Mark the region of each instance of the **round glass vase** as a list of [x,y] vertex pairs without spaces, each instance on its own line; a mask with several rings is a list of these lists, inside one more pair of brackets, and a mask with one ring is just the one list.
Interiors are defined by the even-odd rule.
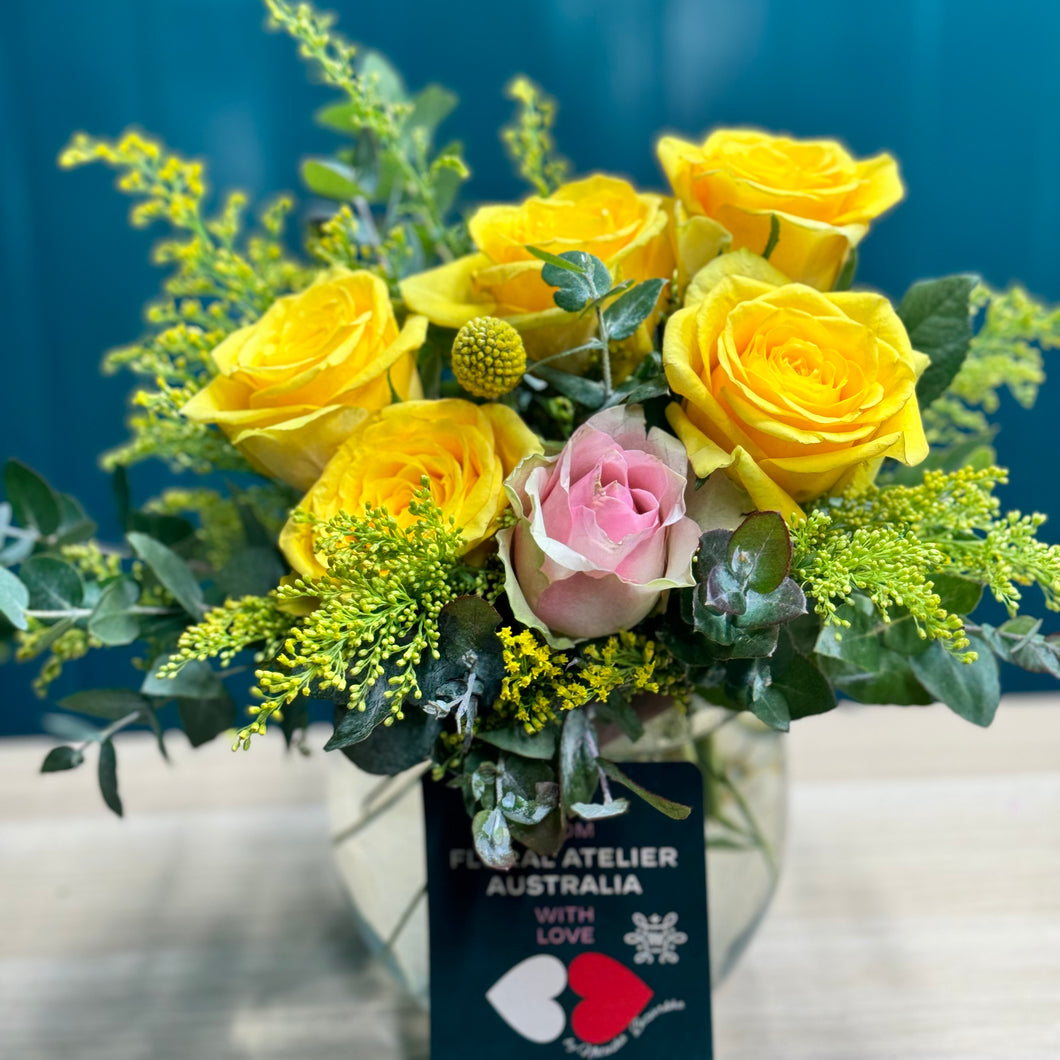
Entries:
[[[711,975],[713,987],[727,975],[747,945],[768,907],[779,878],[787,811],[784,739],[746,712],[735,713],[697,700],[688,712],[667,708],[645,722],[644,736],[635,743],[621,736],[605,742],[601,754],[616,761],[691,761],[699,766],[704,778]],[[336,860],[362,937],[404,987],[426,1007],[429,996],[428,933],[424,823],[420,783],[423,767],[389,779],[363,773],[341,755],[330,755],[329,804]]]

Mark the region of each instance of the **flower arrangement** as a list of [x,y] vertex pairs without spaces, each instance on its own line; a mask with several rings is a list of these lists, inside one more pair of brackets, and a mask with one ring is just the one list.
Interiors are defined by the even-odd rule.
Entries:
[[[467,170],[457,146],[436,147],[434,135],[456,100],[434,85],[413,96],[379,55],[359,55],[307,5],[265,0],[271,17],[341,97],[317,117],[344,140],[336,155],[304,163],[307,186],[331,207],[307,227],[306,256],[292,256],[284,241],[292,202],[279,198],[248,233],[238,193],[208,216],[203,169],[134,132],[113,143],[78,135],[60,158],[65,167],[99,160],[117,169],[137,226],[164,220],[174,231],[154,255],[169,272],[141,339],[106,360],[139,376],[129,443],[102,458],[113,477],[126,543],[108,548],[78,503],[17,461],[7,463],[0,535],[0,631],[21,659],[42,658],[41,693],[67,661],[99,648],[138,645],[139,687],[83,690],[61,702],[70,713],[43,771],[77,768],[95,744],[103,799],[121,814],[113,734],[131,725],[152,725],[165,752],[158,712],[172,701],[193,745],[229,732],[236,750],[277,724],[291,744],[303,744],[310,698],[334,704],[334,731],[327,743],[367,771],[390,776],[426,762],[436,779],[463,790],[476,852],[495,869],[513,865],[518,845],[554,853],[573,818],[600,819],[629,810],[613,786],[680,818],[688,809],[636,785],[604,751],[604,726],[635,741],[662,702],[690,712],[706,701],[777,728],[835,707],[837,692],[867,703],[925,704],[939,699],[972,723],[988,726],[1000,700],[999,662],[1060,676],[1060,643],[1020,608],[1023,587],[1039,585],[1046,609],[1060,610],[1060,549],[1037,539],[1042,516],[1001,512],[990,422],[1002,386],[1029,405],[1043,380],[1042,350],[1060,345],[1060,312],[962,275],[916,283],[899,303],[853,287],[858,248],[872,221],[903,198],[897,164],[887,155],[857,161],[834,141],[799,141],[750,130],[715,129],[701,144],[664,136],[657,151],[672,194],[647,193],[604,173],[572,181],[553,144],[554,103],[523,78],[510,86],[518,113],[502,138],[534,193],[522,203],[453,209]],[[134,506],[124,469],[150,457],[192,474],[226,473]],[[1010,613],[998,627],[972,618],[985,589]],[[252,670],[248,717],[226,681]]]

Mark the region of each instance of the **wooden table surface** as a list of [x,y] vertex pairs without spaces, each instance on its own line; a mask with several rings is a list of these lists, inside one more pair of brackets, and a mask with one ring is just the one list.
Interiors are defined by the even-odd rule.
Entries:
[[[36,739],[0,740],[0,1056],[5,1060],[339,1060],[421,1060],[427,1056],[426,1020],[367,958],[355,935],[331,856],[324,799],[326,755],[286,756],[278,740],[259,740],[250,753],[234,755],[220,744],[192,752],[178,734],[170,738],[174,765],[165,768],[149,740],[134,734],[118,741],[119,773],[127,816],[122,822],[102,809],[90,770],[41,777],[36,773],[48,742]],[[770,913],[743,961],[715,997],[716,1055],[722,1060],[1046,1060],[1060,1056],[1060,703],[1059,699],[1008,699],[990,731],[979,731],[942,709],[849,708],[798,723],[790,739],[791,820],[783,881]]]

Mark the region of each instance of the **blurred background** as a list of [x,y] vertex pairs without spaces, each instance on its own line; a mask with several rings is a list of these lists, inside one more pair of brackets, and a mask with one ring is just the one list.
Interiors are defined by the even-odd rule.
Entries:
[[[345,36],[388,55],[415,90],[433,81],[457,90],[463,102],[439,135],[463,140],[473,174],[465,202],[522,197],[527,190],[512,176],[496,132],[512,113],[502,89],[514,72],[527,73],[560,101],[558,144],[578,173],[599,169],[625,175],[648,189],[663,187],[652,144],[662,130],[699,138],[713,125],[753,125],[803,136],[838,136],[860,157],[888,149],[900,160],[909,196],[862,244],[858,281],[898,299],[913,279],[974,270],[996,287],[1018,279],[1045,301],[1060,301],[1060,77],[1060,5],[1033,0],[900,0],[860,6],[843,0],[535,0],[534,4],[488,2],[372,4],[330,0]],[[205,158],[213,189],[243,188],[259,200],[283,189],[298,192],[301,157],[329,151],[337,142],[311,115],[334,96],[311,81],[289,38],[264,32],[260,0],[3,0],[0,52],[0,349],[5,378],[0,394],[0,457],[18,456],[59,489],[77,494],[108,536],[117,536],[109,479],[96,466],[98,453],[122,441],[131,377],[98,375],[101,352],[137,337],[142,303],[156,291],[162,275],[148,264],[149,249],[162,230],[132,231],[125,222],[129,205],[102,167],[60,173],[54,159],[75,129],[110,136],[136,124],[185,154]],[[1060,537],[1059,453],[1049,426],[1060,413],[1059,377],[1031,413],[1005,401],[997,450],[1012,472],[1005,505],[1050,513],[1052,537]],[[29,691],[31,667],[0,668],[0,734],[39,731],[40,704]],[[70,667],[53,689],[54,699],[81,687],[121,684],[120,666],[109,652]],[[131,476],[140,501],[169,481],[162,467],[143,464]],[[1049,682],[1005,668],[1007,691],[1049,687]],[[1027,610],[1043,611],[1036,591]]]

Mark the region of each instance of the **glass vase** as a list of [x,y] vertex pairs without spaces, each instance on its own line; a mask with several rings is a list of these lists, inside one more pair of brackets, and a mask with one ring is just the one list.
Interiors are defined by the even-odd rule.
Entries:
[[[784,739],[751,716],[696,702],[691,710],[663,709],[645,722],[645,735],[635,743],[602,733],[602,755],[617,761],[691,761],[699,766],[704,778],[709,920],[712,985],[716,986],[730,971],[764,916],[779,879],[787,810]],[[330,755],[329,804],[336,859],[361,936],[403,986],[426,1007],[429,995],[425,843],[420,779],[426,769],[416,769],[390,779],[362,773],[341,755]]]

